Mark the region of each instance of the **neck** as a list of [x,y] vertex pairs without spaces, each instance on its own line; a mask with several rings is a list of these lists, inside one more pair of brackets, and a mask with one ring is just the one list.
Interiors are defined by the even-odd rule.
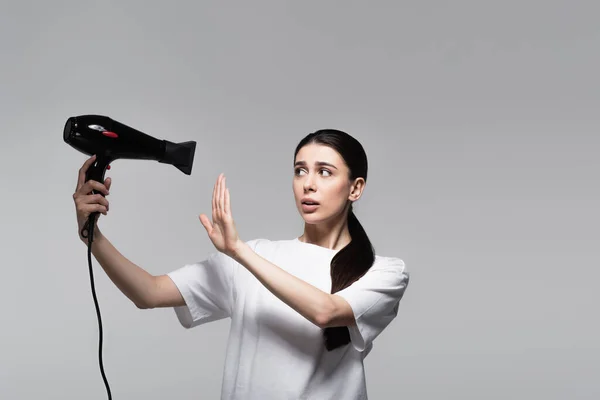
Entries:
[[339,250],[345,247],[351,240],[346,217],[342,220],[317,224],[305,224],[303,235],[297,239],[303,242],[308,243],[334,250]]

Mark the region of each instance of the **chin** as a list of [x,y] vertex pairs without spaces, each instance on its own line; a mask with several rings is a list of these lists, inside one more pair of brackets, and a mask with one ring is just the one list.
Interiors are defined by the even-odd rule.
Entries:
[[309,224],[315,224],[321,221],[321,219],[318,219],[311,216],[302,215],[304,221]]
[[306,223],[310,223],[313,224],[318,222],[322,220],[322,218],[318,216],[314,215],[317,213],[306,213],[300,209],[299,212],[300,215]]
[[320,213],[317,212],[315,213],[305,213],[302,211],[300,211],[300,214],[306,224],[310,224],[314,225],[325,222],[328,218],[325,218],[321,215],[316,215]]

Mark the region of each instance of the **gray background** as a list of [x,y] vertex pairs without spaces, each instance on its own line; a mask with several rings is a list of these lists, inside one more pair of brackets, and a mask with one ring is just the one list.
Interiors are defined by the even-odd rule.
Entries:
[[[596,1],[512,1],[177,2],[107,1],[1,2],[0,16],[1,254],[0,399],[106,399],[98,364],[98,323],[91,294],[86,247],[78,240],[73,195],[78,170],[87,157],[62,142],[62,129],[68,116],[90,113],[105,114],[156,137],[173,141],[198,140],[193,174],[188,177],[171,166],[149,161],[118,160],[106,175],[113,178],[109,215],[100,217],[100,228],[124,255],[153,274],[162,274],[204,257],[215,250],[197,216],[210,211],[212,188],[220,171],[228,177],[234,217],[242,238],[289,239],[302,234],[302,220],[295,207],[291,185],[293,148],[305,134],[325,126],[346,130],[362,142],[371,162],[366,190],[355,209],[380,255],[401,257],[413,277],[396,320],[380,335],[365,363],[370,399],[599,399],[600,325],[598,315],[599,134],[600,7]],[[114,399],[218,399],[229,323],[228,319],[187,331],[181,327],[171,309],[139,310],[112,284],[94,259],[95,281],[104,327],[104,364]]]

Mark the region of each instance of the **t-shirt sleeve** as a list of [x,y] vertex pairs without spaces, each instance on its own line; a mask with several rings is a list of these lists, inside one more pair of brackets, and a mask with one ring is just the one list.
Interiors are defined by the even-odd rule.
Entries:
[[397,315],[400,301],[405,291],[409,281],[409,274],[403,261],[398,258],[382,257],[382,261],[373,265],[369,271],[359,279],[349,286],[333,294],[339,296],[346,300],[352,308],[357,325],[348,326],[351,341],[356,350],[361,352],[370,347],[375,339],[390,323]]
[[230,317],[233,309],[233,286],[234,270],[238,264],[235,260],[221,252],[210,253],[207,259],[186,265],[167,274],[176,285],[185,301],[185,305],[174,307],[174,311],[181,325],[187,329],[210,322]]

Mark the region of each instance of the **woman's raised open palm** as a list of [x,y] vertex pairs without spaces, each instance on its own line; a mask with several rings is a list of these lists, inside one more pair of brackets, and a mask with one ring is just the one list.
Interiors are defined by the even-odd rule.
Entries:
[[221,173],[218,178],[213,190],[212,209],[212,223],[204,213],[199,216],[200,221],[205,228],[210,239],[215,247],[221,252],[230,256],[234,254],[238,247],[240,241],[231,212],[230,197],[229,191],[226,187],[224,174]]

